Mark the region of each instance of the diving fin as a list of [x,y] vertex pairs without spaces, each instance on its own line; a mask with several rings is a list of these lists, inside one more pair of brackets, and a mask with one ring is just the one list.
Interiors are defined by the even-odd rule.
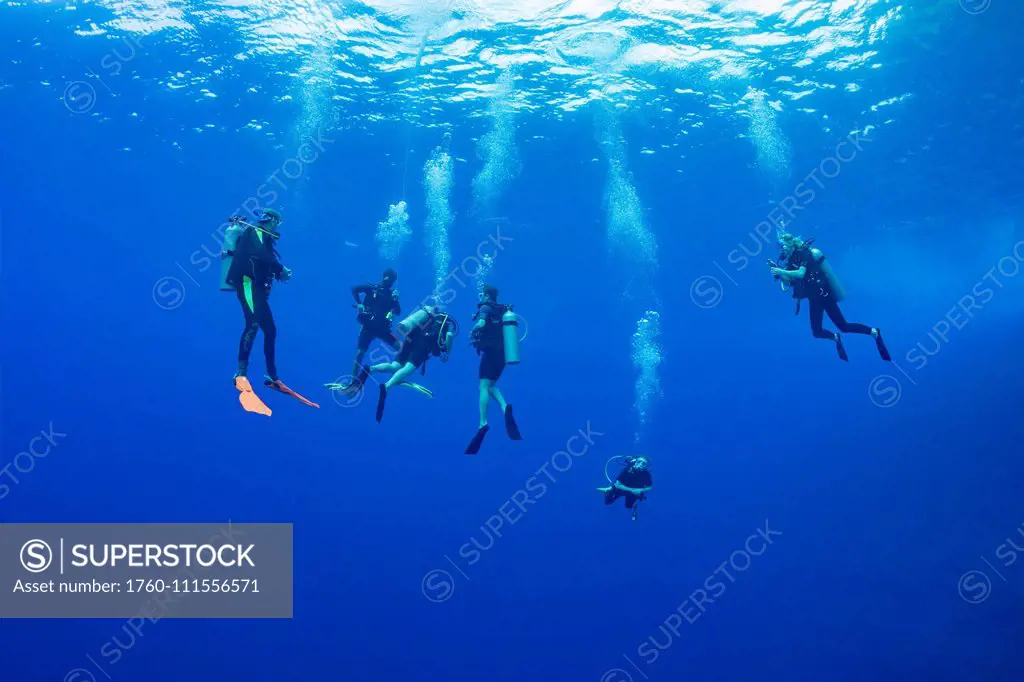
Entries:
[[840,333],[839,335],[837,332],[835,336],[837,350],[839,357],[842,361],[848,361],[848,356],[843,345]]
[[383,384],[379,386],[379,395],[375,418],[379,424],[382,420],[385,407],[385,403],[387,396],[387,389]]
[[889,362],[893,361],[885,344],[880,330],[876,328],[875,331],[876,333],[875,340],[878,351],[883,361]]
[[264,385],[269,388],[290,396],[309,406],[316,408],[320,407],[318,404],[311,401],[289,388],[279,380],[273,380],[268,377],[264,379]]
[[433,399],[433,394],[431,390],[419,384],[412,382],[404,381],[398,385],[406,387],[414,390],[424,395],[429,398]]
[[470,455],[474,455],[478,453],[485,437],[489,430],[489,425],[483,425],[477,432],[465,450],[465,454]]
[[243,408],[248,412],[256,414],[260,414],[268,417],[272,415],[272,411],[255,393],[248,379],[244,376],[234,376],[234,385],[239,394],[238,399]]
[[510,439],[515,440],[523,440],[513,415],[513,409],[511,405],[506,405],[504,416],[506,430]]
[[358,397],[362,390],[362,385],[354,381],[347,383],[330,383],[324,384],[324,387],[333,392],[337,392],[346,397],[350,398],[354,398]]

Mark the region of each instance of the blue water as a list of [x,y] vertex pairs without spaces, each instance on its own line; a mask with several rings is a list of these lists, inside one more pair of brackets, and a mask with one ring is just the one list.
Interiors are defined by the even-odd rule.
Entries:
[[[529,2],[183,3],[103,2],[0,3],[0,149],[4,339],[0,522],[285,522],[294,524],[294,620],[158,620],[129,635],[122,620],[3,620],[3,680],[601,680],[1001,680],[1018,678],[1024,602],[1024,565],[1008,542],[1024,548],[1022,312],[1022,86],[1018,44],[1024,8],[1012,0],[940,0]],[[406,310],[442,285],[453,292],[447,307],[468,328],[479,286],[477,253],[493,256],[487,275],[529,323],[520,366],[508,368],[500,385],[516,409],[525,440],[512,443],[496,428],[477,458],[461,454],[476,425],[476,358],[463,334],[449,364],[432,363],[424,380],[436,398],[396,392],[379,426],[369,400],[345,407],[321,386],[348,372],[357,330],[347,288],[394,265]],[[270,420],[241,411],[230,382],[242,319],[233,295],[217,292],[218,229],[253,199],[285,214],[280,251],[295,277],[273,291],[281,378],[322,404],[318,411],[273,394]],[[764,269],[780,217],[791,231],[817,239],[847,289],[846,317],[883,328],[895,363],[883,364],[869,338],[846,336],[849,364],[812,334]],[[596,494],[607,458],[641,451],[653,458],[655,489],[636,522]],[[19,457],[32,437],[51,429],[62,434],[45,457]],[[592,440],[575,459],[557,454],[581,428]],[[524,513],[509,501],[529,490]],[[263,371],[258,340],[251,375]]]

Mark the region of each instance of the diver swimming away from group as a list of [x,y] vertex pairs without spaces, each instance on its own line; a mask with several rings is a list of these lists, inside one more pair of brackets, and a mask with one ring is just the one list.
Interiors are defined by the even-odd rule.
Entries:
[[436,306],[422,306],[399,324],[398,331],[402,338],[401,349],[395,361],[374,365],[369,368],[369,372],[394,372],[385,383],[380,385],[376,415],[376,422],[381,423],[383,416],[387,395],[391,388],[397,385],[403,385],[418,391],[429,397],[434,396],[430,390],[406,379],[419,368],[424,375],[426,370],[425,364],[431,356],[439,357],[443,363],[447,361],[457,332],[457,326],[454,320]]
[[[840,360],[847,361],[848,357],[839,333],[845,333],[869,335],[874,337],[879,354],[884,361],[892,361],[879,329],[862,324],[847,322],[838,305],[846,295],[821,250],[812,246],[814,239],[806,240],[786,232],[779,232],[778,239],[782,252],[780,258],[782,266],[772,261],[768,262],[771,274],[782,283],[783,290],[791,286],[793,298],[797,299],[796,313],[799,314],[801,299],[808,299],[811,329],[814,337],[833,341],[836,345]],[[836,333],[824,329],[822,324],[825,313],[840,331]]]
[[254,213],[256,224],[250,224],[240,217],[231,218],[232,227],[227,231],[222,256],[221,291],[235,291],[244,316],[244,327],[239,344],[238,367],[233,379],[241,404],[247,411],[270,416],[271,411],[254,392],[246,375],[251,352],[258,330],[263,332],[266,369],[265,386],[296,398],[308,405],[315,407],[319,406],[290,389],[279,378],[276,365],[276,328],[269,302],[270,291],[274,281],[288,282],[292,274],[290,269],[282,265],[274,242],[280,238],[281,214],[271,209],[264,209]]
[[357,320],[360,324],[360,329],[350,383],[339,388],[350,395],[362,390],[371,370],[361,363],[374,338],[380,340],[393,350],[398,350],[399,342],[391,328],[393,318],[401,313],[398,290],[393,288],[398,276],[394,269],[388,268],[383,272],[381,284],[362,284],[352,287],[352,293],[358,313]]
[[492,398],[497,402],[503,413],[507,434],[511,440],[523,440],[514,418],[512,406],[507,403],[496,385],[507,364],[519,364],[518,320],[510,305],[497,303],[498,289],[491,285],[484,285],[471,333],[471,341],[480,356],[479,373],[479,429],[465,450],[465,454],[477,454],[488,431],[487,411]]
[[[637,520],[639,502],[647,500],[646,493],[651,491],[653,486],[650,460],[643,455],[632,457],[620,456],[612,457],[605,465],[605,475],[609,482],[609,486],[597,488],[598,492],[603,492],[605,505],[611,505],[621,497],[625,497],[625,508],[632,510],[632,519]],[[608,465],[618,459],[624,459],[624,467],[613,481],[608,474]]]

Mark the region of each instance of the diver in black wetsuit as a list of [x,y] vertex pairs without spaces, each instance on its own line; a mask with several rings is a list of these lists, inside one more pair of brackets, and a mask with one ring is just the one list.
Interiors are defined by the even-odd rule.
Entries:
[[784,232],[779,234],[779,243],[783,250],[779,260],[783,260],[784,268],[770,261],[771,274],[782,283],[791,287],[793,296],[798,301],[796,312],[799,313],[799,300],[808,299],[811,329],[814,337],[835,342],[840,359],[844,361],[848,359],[840,334],[824,330],[822,322],[825,313],[842,333],[870,335],[874,338],[880,355],[884,361],[892,361],[879,329],[859,323],[851,323],[846,320],[838,305],[846,295],[827,261],[824,252],[812,247],[813,239],[805,241],[794,235]]
[[625,466],[610,486],[602,487],[596,490],[605,494],[604,505],[611,505],[621,497],[625,497],[625,507],[633,511],[633,519],[637,519],[638,503],[647,499],[646,493],[651,491],[653,486],[650,461],[644,456],[625,457]]
[[502,318],[511,307],[497,302],[499,291],[495,286],[488,284],[483,286],[477,312],[474,316],[474,325],[471,331],[471,341],[480,356],[478,376],[479,382],[479,421],[478,430],[465,450],[465,454],[477,454],[489,429],[487,411],[492,397],[496,402],[502,411],[507,434],[511,440],[523,440],[515,419],[512,406],[507,403],[497,384],[506,366],[505,345],[503,335]]
[[276,364],[276,327],[268,300],[273,280],[286,281],[291,277],[291,270],[281,264],[275,243],[280,237],[281,214],[271,209],[265,209],[256,213],[256,224],[252,225],[239,220],[233,221],[244,227],[230,253],[232,260],[226,280],[234,289],[242,309],[245,325],[239,344],[238,365],[235,380],[246,377],[251,352],[257,332],[263,330],[267,385],[280,384]]
[[458,330],[454,319],[434,306],[427,306],[422,309],[426,314],[426,320],[403,330],[402,346],[395,361],[374,365],[368,368],[367,372],[393,372],[392,376],[384,383],[379,386],[379,392],[376,419],[378,423],[382,421],[387,396],[390,389],[396,385],[404,385],[432,398],[432,393],[429,389],[409,381],[408,377],[419,368],[425,375],[425,364],[431,356],[438,357],[446,363]]
[[392,288],[398,277],[395,270],[388,268],[384,273],[380,284],[362,284],[352,287],[352,294],[358,310],[357,320],[361,325],[352,372],[352,380],[343,390],[352,393],[361,390],[370,372],[369,368],[362,364],[363,359],[373,340],[378,338],[394,350],[398,347],[399,341],[392,332],[391,327],[394,316],[401,314],[398,289]]

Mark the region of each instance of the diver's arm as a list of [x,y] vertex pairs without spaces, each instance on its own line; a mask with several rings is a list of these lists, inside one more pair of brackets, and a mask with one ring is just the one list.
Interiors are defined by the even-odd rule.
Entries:
[[614,482],[614,486],[620,490],[629,493],[640,496],[649,491],[652,490],[652,487],[638,488],[633,488],[626,486],[617,480]]
[[372,290],[372,285],[366,284],[361,284],[352,287],[352,294],[356,304],[361,304],[360,294],[369,294]]
[[787,281],[795,279],[802,279],[806,273],[806,266],[802,266],[796,270],[786,270],[778,268],[772,268],[771,273]]
[[492,310],[492,305],[489,303],[484,303],[479,308],[476,317],[476,321],[470,333],[474,333],[484,328],[490,318]]
[[275,249],[270,257],[270,263],[269,267],[272,274],[276,279],[283,281],[290,277],[290,270],[281,263],[279,255]]

